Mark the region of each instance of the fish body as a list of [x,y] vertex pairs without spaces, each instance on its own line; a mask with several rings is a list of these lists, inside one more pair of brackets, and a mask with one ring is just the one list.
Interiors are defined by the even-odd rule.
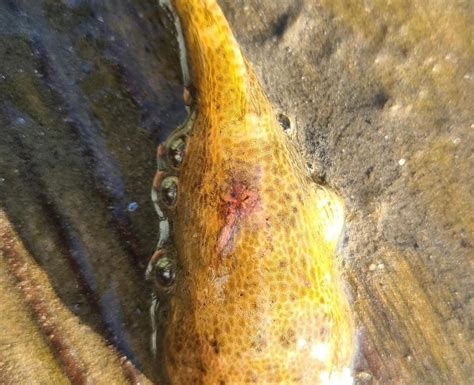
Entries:
[[232,384],[249,383],[304,384],[351,383],[350,367],[353,350],[353,325],[349,305],[340,281],[334,256],[344,221],[343,207],[339,197],[326,187],[316,185],[307,174],[301,158],[288,141],[248,62],[244,57],[219,6],[212,0],[174,0],[172,4],[181,24],[191,71],[191,82],[195,92],[190,120],[159,149],[159,169],[154,184],[154,199],[162,219],[160,242],[149,268],[149,273],[156,269],[164,281],[156,286],[171,296],[167,315],[163,357],[169,380],[172,384]]

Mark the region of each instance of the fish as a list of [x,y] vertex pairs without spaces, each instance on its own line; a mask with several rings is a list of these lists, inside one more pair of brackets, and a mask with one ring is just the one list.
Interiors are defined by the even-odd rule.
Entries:
[[214,384],[223,385],[247,383],[296,384],[352,384],[351,364],[354,351],[354,323],[348,298],[342,282],[336,253],[344,225],[344,205],[338,194],[327,186],[316,184],[308,174],[301,156],[284,131],[249,62],[243,54],[219,5],[213,0],[172,0],[170,5],[177,28],[181,30],[182,57],[189,67],[189,74],[183,69],[184,101],[189,109],[189,117],[157,149],[158,169],[153,182],[152,199],[159,218],[159,242],[147,268],[146,277],[153,282],[152,316],[154,350],[157,350],[157,324],[164,322],[162,349],[155,359],[163,363],[170,384]]

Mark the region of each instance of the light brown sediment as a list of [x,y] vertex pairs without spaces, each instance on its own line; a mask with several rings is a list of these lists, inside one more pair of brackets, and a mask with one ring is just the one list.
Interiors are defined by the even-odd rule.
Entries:
[[[23,325],[31,330],[31,342],[39,346],[32,351],[37,357],[45,357],[37,375],[41,375],[41,367],[50,366],[47,373],[59,383],[68,382],[75,384],[103,383],[132,384],[146,383],[141,375],[127,359],[120,359],[117,351],[106,344],[104,340],[78,321],[58,300],[44,273],[22,244],[9,222],[5,214],[0,212],[0,251],[4,257],[6,278],[7,290],[14,296],[20,297],[24,307],[2,313],[2,321],[9,330],[9,335],[16,335],[15,329],[20,326],[13,320],[24,317]],[[26,382],[31,382],[35,375],[32,371],[35,367],[28,359],[28,341],[30,337],[28,334],[24,339],[26,346],[16,343],[14,349],[20,352],[18,356],[3,355],[5,367],[15,371],[15,381],[22,376],[16,372],[23,373]],[[94,355],[88,355],[84,352],[94,350]],[[6,369],[1,371],[7,373]]]

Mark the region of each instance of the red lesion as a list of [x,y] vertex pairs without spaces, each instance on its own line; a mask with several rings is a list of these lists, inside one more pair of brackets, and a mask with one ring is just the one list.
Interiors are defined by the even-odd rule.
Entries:
[[222,196],[223,204],[223,209],[224,225],[220,232],[218,237],[217,248],[219,253],[225,256],[231,252],[234,246],[234,237],[239,228],[240,223],[243,218],[251,214],[258,207],[259,201],[259,196],[257,191],[249,187],[244,183],[238,180],[232,179],[229,192]]

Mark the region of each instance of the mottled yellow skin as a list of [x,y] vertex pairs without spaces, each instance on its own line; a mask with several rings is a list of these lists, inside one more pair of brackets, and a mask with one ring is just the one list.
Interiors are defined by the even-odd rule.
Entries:
[[334,258],[336,246],[343,223],[343,210],[339,198],[326,188],[314,184],[306,174],[301,158],[289,144],[249,65],[245,60],[220,9],[213,0],[177,0],[172,3],[183,27],[196,97],[195,101],[196,119],[188,136],[184,160],[178,172],[179,185],[176,206],[171,213],[174,243],[178,253],[178,269],[165,338],[165,358],[167,371],[172,384],[235,384],[248,383],[297,384],[325,384],[347,375],[353,351],[353,328],[349,306],[341,285]]

